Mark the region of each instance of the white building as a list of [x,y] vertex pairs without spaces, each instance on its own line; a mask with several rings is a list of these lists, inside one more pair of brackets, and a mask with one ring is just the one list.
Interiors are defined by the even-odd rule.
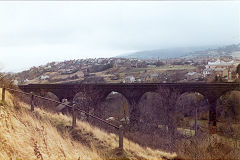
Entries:
[[234,61],[233,60],[228,62],[223,61],[219,59],[217,61],[213,62],[208,62],[208,65],[206,65],[206,68],[213,68],[211,69],[220,68],[225,68],[234,66]]
[[[229,70],[230,69],[234,67],[235,65],[234,61],[233,60],[228,62],[226,62],[222,60],[219,59],[214,62],[208,62],[208,65],[206,65],[204,70],[203,71],[203,77],[205,77],[213,73],[213,72],[220,73],[223,77],[223,75],[227,75]],[[227,74],[224,74],[224,72],[227,72]]]
[[47,66],[45,66],[44,69],[49,70],[47,69],[51,69],[51,66],[49,65]]
[[207,68],[203,70],[203,77],[205,77],[209,75],[213,72],[213,70],[209,68]]
[[159,75],[155,73],[153,74],[151,74],[150,79],[151,77],[151,81],[153,81],[157,80]]
[[29,82],[29,80],[27,79],[25,79],[24,82],[25,83]]
[[14,80],[13,83],[14,85],[18,85],[19,82],[16,80]]
[[134,76],[129,76],[125,77],[124,83],[134,83],[136,81]]
[[44,80],[49,79],[49,76],[47,75],[42,75],[40,78],[40,80]]

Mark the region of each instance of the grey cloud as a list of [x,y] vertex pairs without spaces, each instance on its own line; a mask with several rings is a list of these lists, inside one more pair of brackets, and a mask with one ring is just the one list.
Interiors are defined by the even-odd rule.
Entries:
[[138,2],[134,1],[130,2],[121,1],[122,2],[22,2],[14,2],[8,3],[4,2],[0,2],[0,17],[1,21],[0,30],[0,54],[5,54],[5,61],[0,63],[4,64],[5,70],[14,70],[10,63],[10,59],[15,56],[24,55],[28,56],[24,62],[18,62],[15,68],[46,63],[47,61],[86,57],[107,57],[114,56],[122,52],[128,52],[138,50],[159,49],[164,48],[227,44],[240,42],[240,3],[236,1],[224,2],[213,1],[211,2],[152,2],[142,1]]

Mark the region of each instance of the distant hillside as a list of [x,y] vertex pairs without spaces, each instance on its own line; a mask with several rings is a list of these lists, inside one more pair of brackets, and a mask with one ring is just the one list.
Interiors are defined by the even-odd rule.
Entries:
[[192,52],[188,55],[192,57],[201,56],[227,56],[240,57],[240,43],[238,44],[228,45],[226,46],[210,49],[203,50]]
[[158,59],[175,58],[192,58],[198,56],[216,56],[231,55],[237,58],[240,53],[240,43],[238,44],[229,45],[221,47],[217,46],[210,46],[196,47],[180,48],[164,49],[152,50],[146,51],[142,51],[129,54],[124,54],[118,57],[128,58],[147,59],[155,59],[160,58]]
[[119,57],[128,58],[148,59],[154,59],[158,58],[160,59],[173,58],[177,58],[185,56],[187,56],[191,53],[197,51],[208,49],[210,47],[191,47],[187,48],[188,47],[184,48],[178,48],[162,49],[154,50],[142,51],[129,54],[124,54],[119,56]]

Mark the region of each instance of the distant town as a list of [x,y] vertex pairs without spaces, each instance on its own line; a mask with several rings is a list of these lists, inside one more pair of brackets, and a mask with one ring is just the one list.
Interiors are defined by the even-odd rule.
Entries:
[[42,66],[36,67],[32,67],[31,69],[15,74],[11,74],[15,79],[14,83],[17,84],[46,83],[165,83],[196,82],[239,82],[239,74],[237,70],[237,67],[240,62],[240,59],[236,56],[236,52],[240,54],[240,45],[234,45],[234,47],[230,47],[228,46],[224,48],[193,52],[190,56],[162,59],[158,58],[150,59],[126,58],[104,58],[84,59],[70,60],[62,62],[52,62]]

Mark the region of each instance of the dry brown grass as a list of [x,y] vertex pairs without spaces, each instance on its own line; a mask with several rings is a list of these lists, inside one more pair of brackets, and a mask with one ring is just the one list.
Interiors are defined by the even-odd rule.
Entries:
[[164,158],[162,157],[172,158],[176,156],[175,154],[170,154],[156,150],[142,147],[124,138],[124,143],[128,144],[123,154],[120,154],[116,148],[118,147],[118,136],[114,134],[110,134],[85,122],[77,121],[77,129],[70,129],[71,121],[71,117],[60,114],[55,114],[47,112],[38,108],[32,113],[29,110],[30,106],[13,98],[7,91],[6,94],[6,103],[1,102],[0,109],[0,159],[77,159],[81,160],[94,159],[100,160],[101,159],[140,159],[159,160]]

